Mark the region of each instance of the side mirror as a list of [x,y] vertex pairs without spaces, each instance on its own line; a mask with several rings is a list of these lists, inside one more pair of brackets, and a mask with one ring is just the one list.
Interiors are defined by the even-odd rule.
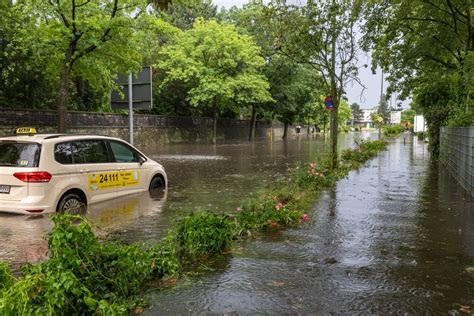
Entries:
[[141,156],[139,156],[139,164],[142,165],[143,165],[144,162],[146,162],[145,158],[144,158]]

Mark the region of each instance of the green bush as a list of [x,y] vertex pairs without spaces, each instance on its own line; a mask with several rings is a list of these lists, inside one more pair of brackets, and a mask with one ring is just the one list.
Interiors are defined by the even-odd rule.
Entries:
[[418,132],[416,133],[418,140],[424,141],[422,140],[425,140],[427,136],[427,132]]
[[384,140],[377,140],[373,141],[369,140],[361,140],[356,142],[358,148],[350,148],[342,151],[341,158],[344,163],[348,164],[355,169],[359,168],[360,164],[376,156],[378,152],[387,148],[388,142]]
[[307,192],[299,192],[289,187],[282,187],[260,193],[255,197],[250,199],[240,208],[238,208],[236,217],[237,227],[237,235],[242,235],[247,233],[252,230],[269,229],[275,229],[289,226],[298,223],[303,210],[302,204],[306,201]]
[[470,106],[468,111],[466,111],[463,107],[462,109],[457,111],[452,119],[450,119],[449,124],[450,127],[469,127],[474,126],[474,104]]
[[[157,267],[157,262],[163,261],[163,255],[171,257],[170,261],[178,262],[173,257],[173,253],[164,253],[156,250],[161,248],[148,249],[143,245],[122,245],[114,243],[101,243],[93,233],[90,224],[84,219],[76,216],[66,215],[53,217],[54,226],[48,238],[50,256],[49,260],[38,264],[25,266],[23,270],[23,277],[4,292],[0,300],[0,313],[5,315],[14,314],[125,314],[135,303],[128,299],[140,290],[144,282],[154,276],[160,276],[165,272],[161,267]],[[168,268],[167,273],[177,273]]]
[[193,213],[185,217],[179,221],[177,228],[176,238],[179,245],[185,253],[194,256],[210,255],[219,253],[230,247],[233,239],[234,223],[230,221],[227,215],[218,215],[207,211],[203,212]]
[[7,290],[10,288],[14,281],[14,279],[12,275],[11,270],[8,264],[1,262],[0,263],[0,293],[3,291]]
[[405,129],[403,125],[399,124],[395,125],[388,125],[384,127],[384,135],[388,137],[396,137],[403,133]]

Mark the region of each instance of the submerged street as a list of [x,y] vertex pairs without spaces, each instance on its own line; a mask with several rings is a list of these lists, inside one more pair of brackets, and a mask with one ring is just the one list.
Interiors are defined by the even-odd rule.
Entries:
[[215,270],[195,279],[184,281],[176,288],[151,294],[153,306],[149,311],[150,315],[164,313],[192,314],[237,313],[249,314],[260,313],[278,314],[309,313],[359,313],[363,314],[408,313],[473,313],[474,299],[474,224],[473,203],[457,187],[447,174],[430,165],[427,152],[427,144],[407,136],[404,143],[403,137],[393,141],[388,150],[356,172],[351,172],[348,178],[340,181],[335,189],[325,192],[313,209],[314,223],[301,229],[291,230],[260,240],[247,241],[238,245],[234,254],[216,264]]
[[[474,204],[443,169],[430,163],[426,144],[407,134],[391,141],[388,150],[339,182],[334,189],[324,191],[310,212],[312,222],[302,227],[236,243],[232,253],[217,259],[198,276],[185,276],[172,288],[151,291],[148,296],[152,305],[147,314],[238,314],[349,313],[379,314],[390,313],[474,313]],[[157,242],[179,217],[197,209],[209,209],[216,212],[232,212],[244,199],[286,173],[297,161],[310,162],[323,155],[325,147],[324,138],[304,136],[287,141],[204,145],[172,145],[157,149],[144,147],[145,152],[165,166],[169,176],[170,186],[165,197],[151,198],[146,194],[92,206],[87,215],[94,224],[98,233],[127,242]],[[51,226],[49,217],[31,218],[1,214],[0,219],[0,237],[4,244],[0,251],[0,260],[11,262],[16,268],[22,263],[43,259],[48,249],[44,236]],[[351,146],[356,138],[378,135],[351,133],[340,136],[340,148]]]

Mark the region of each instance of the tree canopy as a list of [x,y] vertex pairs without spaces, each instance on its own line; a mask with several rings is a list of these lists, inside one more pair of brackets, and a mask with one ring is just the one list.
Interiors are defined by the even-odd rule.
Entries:
[[451,123],[472,126],[473,91],[474,65],[474,28],[472,16],[474,9],[472,0],[450,0],[434,1],[412,0],[398,0],[389,2],[371,2],[365,6],[365,49],[373,52],[373,67],[380,65],[388,75],[387,79],[390,83],[389,92],[400,92],[402,98],[412,96],[415,108],[426,117],[430,135],[430,148],[435,157],[439,154],[439,127]]
[[269,91],[269,83],[259,70],[264,66],[264,60],[260,53],[259,47],[255,45],[251,37],[238,34],[233,26],[219,23],[213,20],[207,22],[200,18],[194,23],[193,28],[183,32],[178,36],[173,43],[164,48],[161,52],[163,57],[157,66],[166,72],[166,77],[162,84],[164,86],[176,80],[188,83],[190,88],[187,92],[187,98],[191,105],[198,107],[211,107],[215,118],[222,112],[228,108],[237,111],[241,107],[248,106],[252,104],[272,101]]

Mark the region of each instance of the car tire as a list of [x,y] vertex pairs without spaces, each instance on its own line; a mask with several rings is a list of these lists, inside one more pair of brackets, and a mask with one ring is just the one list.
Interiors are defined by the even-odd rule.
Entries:
[[64,214],[78,215],[83,213],[86,205],[84,200],[78,194],[74,193],[69,193],[63,196],[58,204],[57,213]]
[[162,177],[158,176],[155,176],[151,181],[149,187],[149,192],[151,197],[155,199],[159,199],[163,197],[165,190],[166,185]]

